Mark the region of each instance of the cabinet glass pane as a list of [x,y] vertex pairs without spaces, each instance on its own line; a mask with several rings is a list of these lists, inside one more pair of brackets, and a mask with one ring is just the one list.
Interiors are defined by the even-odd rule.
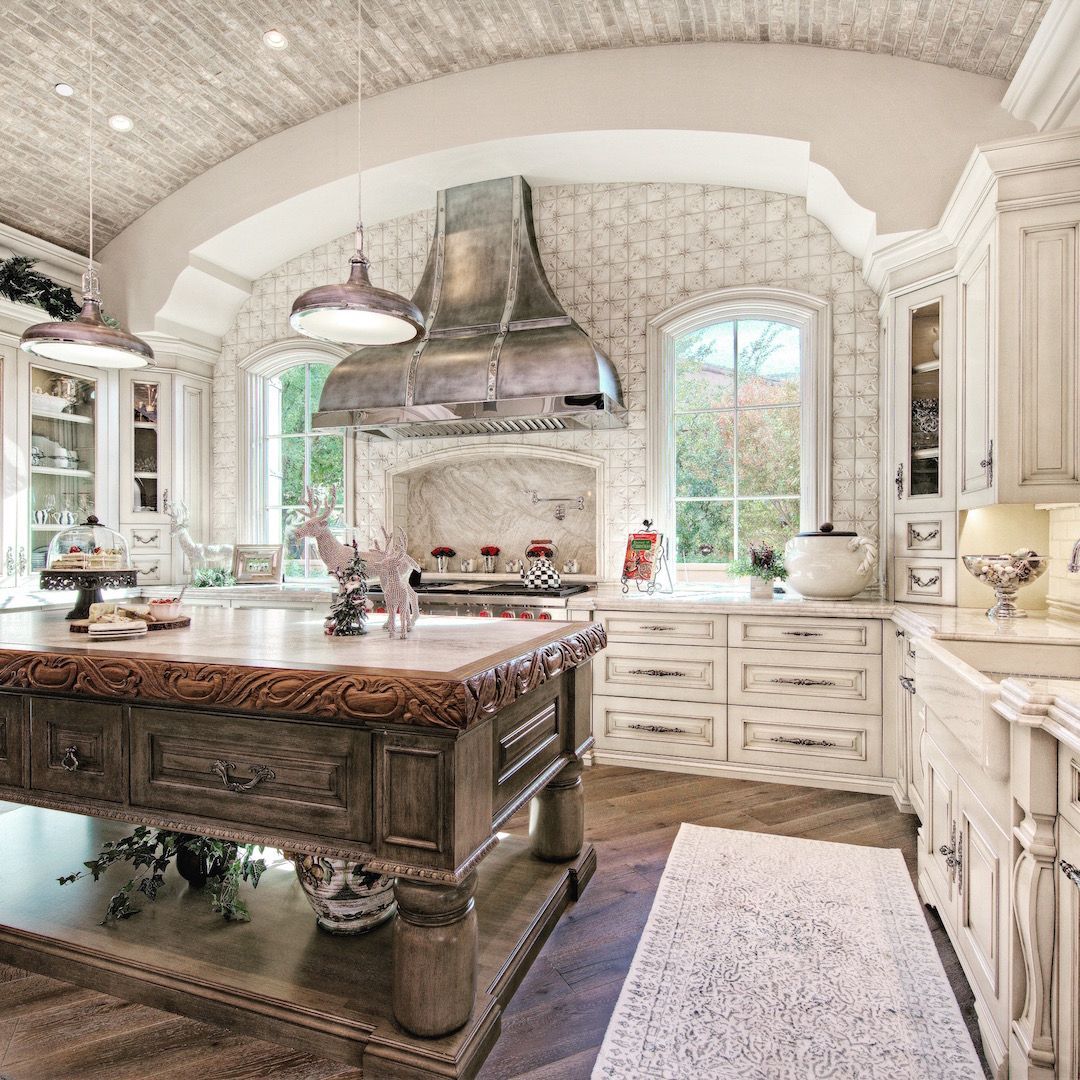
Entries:
[[160,388],[158,384],[150,382],[134,382],[132,386],[133,456],[132,510],[137,513],[156,512],[161,508],[159,498],[160,485],[159,474],[160,459],[159,402]]
[[910,327],[911,407],[909,420],[910,430],[909,491],[911,496],[934,496],[941,493],[941,450],[940,417],[941,384],[940,347],[941,311],[940,302],[936,302],[912,310]]
[[55,533],[94,512],[94,489],[96,465],[96,380],[33,365],[30,370],[31,397],[30,402],[30,518],[28,547],[19,550],[20,570],[39,571],[45,567],[49,543]]

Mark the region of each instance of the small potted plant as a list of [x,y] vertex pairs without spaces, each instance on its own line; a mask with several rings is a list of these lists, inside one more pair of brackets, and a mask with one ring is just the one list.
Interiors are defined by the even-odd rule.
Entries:
[[766,541],[750,544],[746,555],[735,560],[729,567],[729,573],[733,576],[750,578],[752,598],[769,599],[773,596],[773,581],[787,577],[782,555]]
[[486,573],[494,573],[496,570],[496,559],[500,552],[500,547],[493,545],[483,545],[480,550],[484,563],[484,569]]
[[439,545],[432,549],[431,554],[435,558],[437,572],[442,573],[447,573],[448,560],[456,556],[456,551],[451,547],[444,545]]

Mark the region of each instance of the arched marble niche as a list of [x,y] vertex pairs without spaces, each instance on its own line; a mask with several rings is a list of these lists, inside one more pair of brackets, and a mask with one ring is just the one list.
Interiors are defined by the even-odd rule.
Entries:
[[[577,560],[580,574],[596,576],[604,565],[603,534],[603,462],[586,455],[531,446],[505,446],[485,443],[437,453],[401,463],[387,473],[387,519],[407,530],[409,551],[430,572],[436,564],[429,552],[437,545],[448,545],[458,553],[449,568],[458,573],[461,559],[474,558],[477,572],[482,569],[480,547],[491,543],[501,549],[496,571],[503,573],[506,559],[522,559],[531,540],[548,538],[558,546],[558,569],[569,560]],[[561,503],[566,513],[559,521],[556,511]],[[560,500],[533,502],[533,491],[542,500]],[[577,498],[583,498],[583,509],[577,509]]]

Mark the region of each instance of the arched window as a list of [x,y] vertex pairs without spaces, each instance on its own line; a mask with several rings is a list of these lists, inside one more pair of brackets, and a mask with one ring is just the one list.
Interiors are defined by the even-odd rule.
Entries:
[[829,503],[829,308],[825,302],[785,290],[730,289],[688,302],[654,320],[650,337],[650,503],[664,527],[673,554],[687,576],[716,577],[752,543],[766,542],[782,550],[789,536],[824,519]]
[[255,542],[285,544],[284,572],[287,581],[326,577],[313,540],[297,542],[291,539],[292,527],[299,521],[306,490],[310,487],[323,499],[336,487],[336,511],[329,520],[332,533],[344,540],[351,520],[351,447],[349,438],[343,431],[312,428],[311,418],[317,407],[324,382],[341,355],[315,346],[299,346],[286,342],[262,351],[242,366],[246,385],[242,400],[240,454],[247,457],[247,467],[241,470],[244,482],[241,536]]

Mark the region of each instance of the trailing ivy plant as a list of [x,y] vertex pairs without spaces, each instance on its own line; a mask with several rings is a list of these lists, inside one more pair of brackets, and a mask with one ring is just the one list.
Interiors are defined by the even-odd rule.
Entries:
[[57,879],[61,886],[91,875],[95,883],[114,863],[129,862],[137,873],[110,898],[101,924],[129,919],[142,910],[133,902],[140,894],[152,903],[165,885],[165,873],[176,857],[183,854],[193,857],[205,873],[207,894],[212,910],[228,921],[250,922],[250,910],[240,897],[241,884],[248,882],[255,889],[266,867],[265,859],[255,856],[257,850],[253,844],[240,848],[229,842],[172,831],[139,826],[130,834],[114,842],[107,842],[95,858],[85,862],[83,870]]
[[[80,314],[81,306],[70,288],[57,282],[33,268],[34,260],[28,256],[14,255],[6,259],[0,259],[0,296],[12,301],[23,303],[43,309],[50,316],[59,321],[72,321]],[[103,310],[101,316],[103,322],[110,327],[119,328],[121,323]]]

